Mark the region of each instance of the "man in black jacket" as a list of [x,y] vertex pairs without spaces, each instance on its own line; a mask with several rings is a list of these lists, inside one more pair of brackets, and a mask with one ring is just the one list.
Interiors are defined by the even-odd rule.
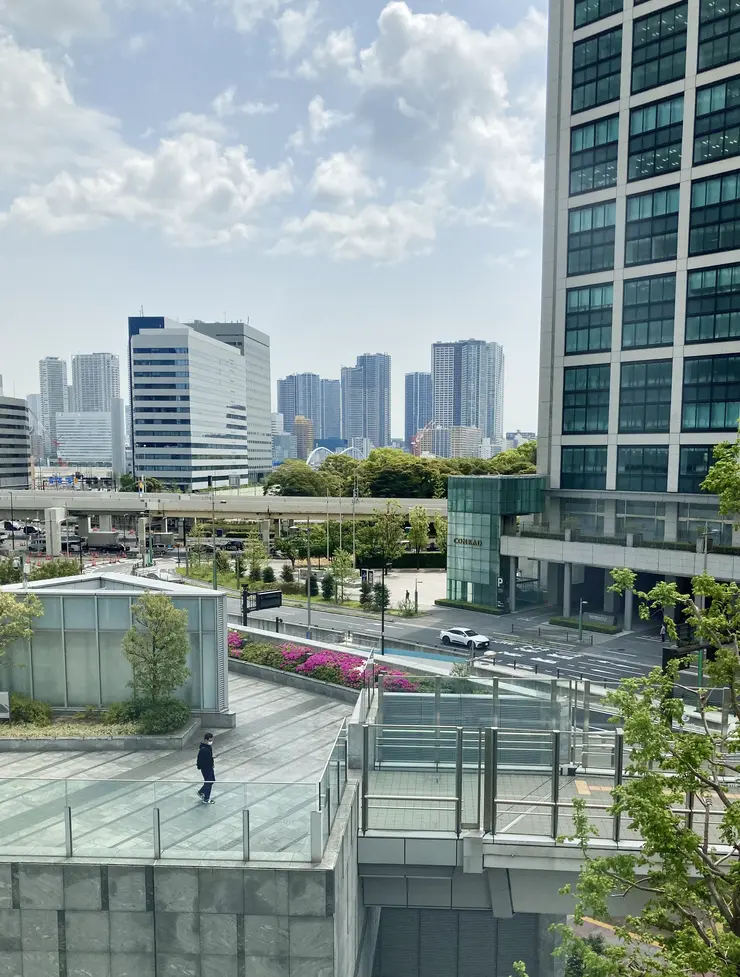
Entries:
[[198,790],[198,794],[201,798],[203,803],[208,804],[213,804],[214,802],[211,798],[211,792],[213,784],[215,780],[213,746],[213,735],[210,733],[206,733],[199,747],[196,765],[201,772],[204,782],[203,786]]

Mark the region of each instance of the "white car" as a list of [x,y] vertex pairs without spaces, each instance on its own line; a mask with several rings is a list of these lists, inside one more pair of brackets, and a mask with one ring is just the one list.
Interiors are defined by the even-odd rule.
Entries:
[[439,636],[442,643],[446,645],[453,644],[464,646],[471,650],[487,649],[490,644],[490,638],[468,628],[457,627],[441,631]]

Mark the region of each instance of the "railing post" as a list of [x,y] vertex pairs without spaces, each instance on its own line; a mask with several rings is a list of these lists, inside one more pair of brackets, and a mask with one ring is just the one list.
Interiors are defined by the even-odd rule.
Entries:
[[498,783],[498,740],[499,732],[498,728],[491,729],[491,760],[492,764],[490,788],[491,800],[491,832],[492,838],[495,838],[497,823],[497,805]]
[[550,701],[551,719],[551,724],[553,729],[559,729],[561,725],[558,707],[558,691],[557,680],[553,679],[551,681]]
[[499,723],[499,708],[500,704],[499,699],[499,681],[498,677],[494,677],[492,682],[493,688],[493,698],[492,721],[493,727],[498,727]]
[[384,696],[384,676],[382,672],[378,676],[378,697],[377,720],[376,719],[377,724],[382,725],[384,717],[383,718]]
[[321,862],[323,855],[322,820],[322,812],[318,810],[312,810],[310,813],[310,845],[311,861],[314,863]]
[[250,861],[250,842],[249,819],[249,809],[243,809],[243,822],[242,826],[243,834],[243,860],[245,863]]
[[328,837],[331,831],[331,787],[330,783],[327,783],[326,788],[326,836]]
[[65,841],[65,845],[66,857],[70,858],[73,857],[73,846],[72,823],[72,814],[70,806],[65,806],[64,811]]
[[582,755],[582,765],[584,769],[588,767],[589,751],[588,743],[589,731],[590,690],[590,680],[585,680],[583,684],[584,693],[583,710],[583,732]]
[[368,724],[364,724],[363,729],[362,772],[362,779],[361,788],[362,792],[361,801],[361,829],[364,836],[368,828],[368,804],[369,782],[369,728]]
[[459,838],[462,828],[463,788],[463,727],[457,727],[456,734],[456,779],[455,832]]
[[[614,789],[618,788],[622,784],[623,778],[624,748],[623,730],[618,728],[615,732],[614,757]],[[620,841],[621,823],[621,815],[617,812],[613,817],[613,839],[616,844]]]
[[161,836],[160,813],[160,809],[157,807],[153,807],[153,832],[154,854],[154,859],[157,860],[161,859]]
[[434,683],[435,690],[434,693],[435,697],[434,701],[435,705],[435,726],[438,727],[441,725],[441,676],[435,676]]
[[552,805],[551,830],[551,836],[553,839],[557,838],[558,831],[559,809],[560,769],[560,730],[552,730],[552,779],[551,783]]
[[483,829],[484,833],[492,833],[492,808],[491,801],[493,766],[493,728],[486,728],[484,731],[484,760],[483,783]]

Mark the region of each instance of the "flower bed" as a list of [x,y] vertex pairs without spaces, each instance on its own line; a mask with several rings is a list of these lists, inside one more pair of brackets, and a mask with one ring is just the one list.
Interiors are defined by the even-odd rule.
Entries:
[[[318,650],[288,642],[278,645],[261,642],[247,641],[237,632],[229,632],[228,639],[229,654],[232,658],[274,668],[281,671],[292,672],[325,682],[354,689],[361,689],[364,683],[365,661],[357,656],[328,650]],[[374,667],[374,677],[383,674],[385,690],[399,692],[418,692],[418,684],[399,671],[376,663]]]

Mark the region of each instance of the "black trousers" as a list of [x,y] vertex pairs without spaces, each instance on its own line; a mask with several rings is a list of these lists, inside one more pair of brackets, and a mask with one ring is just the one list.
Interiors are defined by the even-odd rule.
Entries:
[[201,772],[203,777],[204,783],[202,787],[198,792],[205,800],[209,800],[211,795],[212,786],[215,781],[215,773],[213,769],[202,769]]

